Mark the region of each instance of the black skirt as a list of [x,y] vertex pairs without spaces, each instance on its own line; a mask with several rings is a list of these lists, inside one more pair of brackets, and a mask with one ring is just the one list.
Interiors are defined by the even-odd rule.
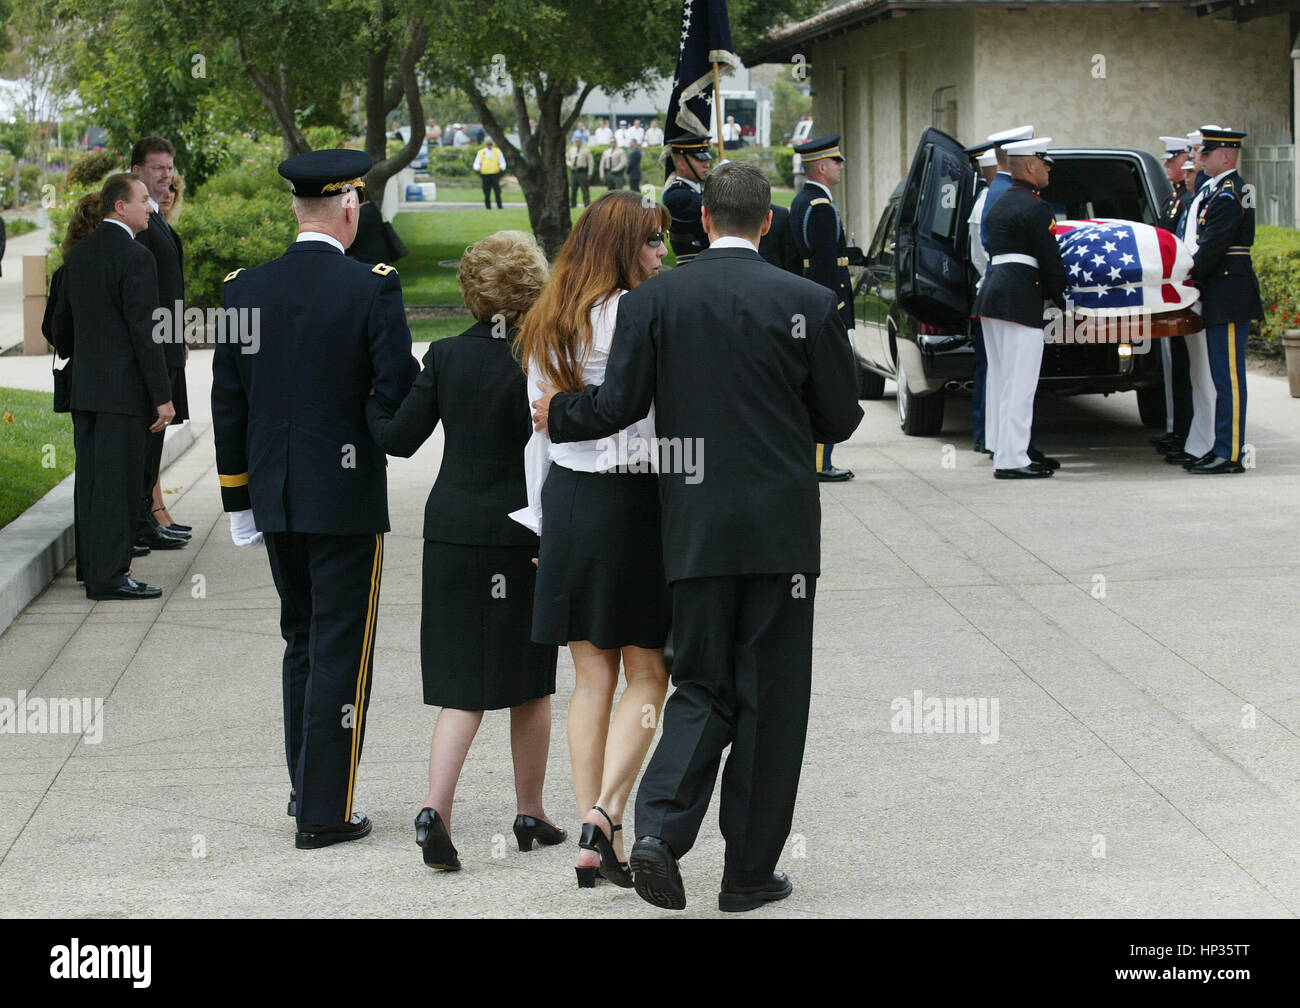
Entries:
[[603,650],[625,647],[660,648],[665,644],[672,609],[663,566],[658,479],[654,474],[577,472],[553,463],[542,490],[543,530],[531,637],[536,642],[555,645],[584,640]]
[[464,710],[493,710],[511,707],[555,693],[557,648],[536,644],[529,639],[536,577],[536,546],[481,546],[424,541],[421,629],[421,656],[424,702],[429,705]]

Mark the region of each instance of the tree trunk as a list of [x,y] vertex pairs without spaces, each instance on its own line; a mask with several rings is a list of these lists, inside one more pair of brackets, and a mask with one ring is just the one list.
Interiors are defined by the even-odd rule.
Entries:
[[[376,162],[365,178],[372,202],[382,203],[383,191],[389,178],[410,164],[419,152],[425,138],[426,127],[416,67],[427,46],[427,27],[422,20],[411,24],[410,33],[392,81],[385,88],[382,67],[378,75],[371,73],[368,81],[367,107],[367,151]],[[391,157],[386,157],[386,136],[383,125],[388,111],[398,106],[403,96],[406,100],[411,126],[410,135],[404,147]],[[371,110],[377,92],[384,107],[380,110],[377,141],[373,136],[374,125]]]
[[308,152],[311,148],[297,124],[291,83],[283,66],[272,72],[268,72],[252,64],[245,58],[243,45],[236,39],[235,52],[282,136],[285,158]]
[[525,199],[534,236],[548,259],[554,259],[571,231],[568,172],[565,164],[566,138],[593,86],[585,85],[568,117],[561,117],[563,100],[577,86],[571,82],[548,82],[538,78],[529,83],[538,102],[538,118],[536,131],[530,129],[524,90],[519,81],[514,82],[514,104],[522,150],[506,140],[506,131],[488,107],[473,81],[463,78],[458,85],[469,97],[474,110],[507,158],[510,171],[519,183]]

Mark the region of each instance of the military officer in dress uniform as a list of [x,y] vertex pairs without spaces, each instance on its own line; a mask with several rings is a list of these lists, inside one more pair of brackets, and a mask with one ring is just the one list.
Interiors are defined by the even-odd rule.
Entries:
[[710,143],[709,138],[683,132],[667,142],[661,156],[666,171],[672,174],[663,191],[662,202],[669,212],[671,219],[669,239],[678,266],[688,263],[709,245],[701,219],[702,186],[710,171]]
[[[1191,422],[1192,400],[1190,372],[1186,340],[1182,336],[1160,340],[1166,400],[1166,434],[1154,441],[1157,452],[1164,455],[1183,451]],[[1160,210],[1159,226],[1174,233],[1194,194],[1185,183],[1184,165],[1187,161],[1190,143],[1186,136],[1161,136],[1165,149],[1164,166],[1172,191]]]
[[[1191,411],[1186,436],[1180,451],[1175,444],[1164,456],[1166,463],[1190,466],[1211,452],[1214,444],[1215,390],[1206,344],[1206,331],[1202,329],[1183,338],[1188,354],[1188,366],[1191,397]],[[1202,130],[1195,130],[1187,134],[1191,156],[1196,173],[1192,187],[1193,195],[1176,224],[1174,233],[1194,256],[1198,244],[1199,210],[1209,192],[1210,177],[1203,170],[1204,154],[1202,148]],[[1203,315],[1204,305],[1203,300],[1192,305],[1193,311]],[[1211,126],[1206,128],[1216,130],[1221,127]]]
[[988,236],[989,268],[974,307],[981,319],[988,357],[987,406],[986,422],[994,449],[995,479],[1022,479],[1048,477],[1055,471],[1049,460],[1033,461],[1028,453],[1034,401],[1044,347],[1043,319],[1046,301],[1064,310],[1065,269],[1053,230],[1054,214],[1038,193],[1049,181],[1051,160],[1046,154],[1050,137],[1006,143],[1013,183],[984,217]]
[[359,188],[373,161],[361,151],[317,150],[282,162],[278,171],[289,181],[299,237],[281,258],[227,275],[222,303],[242,338],[218,344],[214,356],[211,401],[219,481],[235,544],[255,547],[265,538],[271,570],[281,601],[281,631],[286,643],[282,672],[286,754],[292,786],[290,809],[297,819],[296,847],[315,848],[366,836],[372,825],[353,805],[369,697],[385,534],[389,529],[384,451],[370,438],[365,410],[371,392],[393,411],[402,403],[417,373],[399,280],[393,266],[363,264],[343,254],[356,236]]
[[[795,246],[802,260],[803,275],[835,293],[839,316],[848,330],[854,327],[854,314],[844,228],[831,194],[831,188],[840,181],[845,160],[840,149],[840,135],[832,135],[805,142],[794,149],[803,163],[805,183],[791,202],[789,222]],[[816,466],[818,478],[823,481],[843,481],[854,478],[853,471],[836,467],[831,463],[832,444],[818,444]]]
[[1262,300],[1250,257],[1255,231],[1255,212],[1253,194],[1236,169],[1244,132],[1204,125],[1201,129],[1203,168],[1209,179],[1206,192],[1200,201],[1197,220],[1197,243],[1191,277],[1201,290],[1208,359],[1215,392],[1214,441],[1212,449],[1186,469],[1193,474],[1229,474],[1245,472],[1241,457],[1246,417],[1246,384],[1245,351],[1250,320],[1263,318]]
[[[971,264],[974,271],[974,291],[971,298],[972,305],[987,271],[988,257],[981,238],[983,212],[989,195],[989,186],[998,172],[997,150],[991,149],[977,155],[976,197],[968,222],[968,238]],[[979,320],[974,318],[971,325],[975,364],[972,386],[972,431],[974,451],[992,456],[992,449],[986,446],[985,414],[987,369],[987,357],[982,329]]]

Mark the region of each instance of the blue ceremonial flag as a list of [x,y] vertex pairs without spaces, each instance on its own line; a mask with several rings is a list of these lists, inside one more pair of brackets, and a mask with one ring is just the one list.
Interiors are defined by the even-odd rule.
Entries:
[[713,93],[713,64],[718,63],[731,70],[739,70],[743,64],[733,52],[728,14],[725,0],[683,0],[679,55],[667,116],[666,138],[670,139],[684,130],[706,138],[710,133],[710,116]]

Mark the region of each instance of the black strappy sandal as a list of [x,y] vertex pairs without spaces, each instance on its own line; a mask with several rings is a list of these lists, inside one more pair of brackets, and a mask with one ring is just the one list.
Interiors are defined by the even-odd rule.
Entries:
[[594,875],[597,870],[603,878],[623,888],[633,888],[633,877],[628,863],[617,860],[612,844],[612,834],[622,830],[622,824],[615,825],[607,813],[599,806],[593,806],[593,810],[599,812],[609,824],[611,835],[608,839],[604,833],[596,824],[584,823],[581,830],[579,844],[580,848],[597,852],[600,857],[599,869],[576,867],[579,887],[592,887],[594,883]]

